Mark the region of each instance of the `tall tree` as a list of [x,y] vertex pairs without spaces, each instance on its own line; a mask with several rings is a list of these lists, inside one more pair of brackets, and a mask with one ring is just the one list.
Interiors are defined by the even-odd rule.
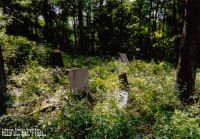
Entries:
[[0,48],[0,82],[1,92],[0,93],[2,93],[2,86],[4,86],[6,81],[6,78],[4,66],[4,60],[3,59],[1,45]]
[[3,59],[1,45],[0,48],[0,115],[4,113],[6,109],[5,103],[6,99],[5,95],[6,89],[6,76],[4,66],[4,61]]
[[[173,0],[173,12],[172,10],[173,14],[173,22],[172,20],[174,27],[173,25],[174,29],[173,27],[173,32],[174,34],[173,33],[174,37],[176,35],[178,35],[178,28],[177,24],[178,26],[177,21],[177,16],[176,3],[177,3],[176,0]],[[178,61],[179,49],[179,41],[177,37],[175,40],[175,45],[176,57],[176,61]]]
[[2,21],[0,25],[0,32],[2,35],[0,37],[0,115],[4,114],[6,110],[6,104],[5,106],[6,98],[6,75],[4,65],[4,63],[2,51],[2,46],[4,38],[5,28],[6,22],[3,22],[6,20],[4,19],[5,17],[2,12],[0,8],[0,20]]
[[190,96],[194,95],[195,89],[195,81],[196,75],[197,61],[199,57],[200,53],[200,13],[200,1],[198,0],[185,0],[186,7],[185,8],[185,17],[183,31],[183,37],[181,51],[179,59],[177,81],[180,92],[180,96],[182,100],[186,102],[190,102],[192,100]]
[[83,52],[85,49],[84,41],[83,26],[84,28],[83,21],[83,1],[82,0],[78,0],[78,21],[79,25],[78,23],[79,35],[79,47]]

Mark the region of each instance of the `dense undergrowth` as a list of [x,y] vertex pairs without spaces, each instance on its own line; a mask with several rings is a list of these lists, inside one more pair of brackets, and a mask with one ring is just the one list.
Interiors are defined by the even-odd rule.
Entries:
[[[178,92],[175,88],[176,74],[176,70],[168,62],[162,62],[156,63],[152,61],[149,63],[139,60],[131,60],[129,64],[125,64],[121,62],[116,58],[77,56],[71,56],[62,52],[65,68],[52,68],[49,64],[49,52],[53,51],[45,46],[28,40],[24,38],[4,35],[3,44],[4,55],[8,80],[7,88],[10,99],[7,103],[9,107],[6,114],[0,118],[0,128],[22,128],[26,129],[34,128],[41,129],[47,137],[56,137],[60,136],[67,137],[91,138],[95,137],[112,138],[136,138],[147,137],[154,138],[158,137],[165,138],[181,138],[189,137],[196,138],[200,137],[200,121],[199,104],[187,105],[182,104],[178,98]],[[69,88],[69,80],[66,69],[71,69],[78,67],[89,67],[89,83],[90,93],[96,102],[93,106],[86,98],[78,99],[71,94]],[[126,89],[129,95],[128,103],[126,108],[119,108],[117,101],[117,91],[121,89],[121,84],[117,76],[122,73],[127,73],[129,85],[129,89]],[[197,91],[200,91],[200,74],[198,74],[196,83]]]

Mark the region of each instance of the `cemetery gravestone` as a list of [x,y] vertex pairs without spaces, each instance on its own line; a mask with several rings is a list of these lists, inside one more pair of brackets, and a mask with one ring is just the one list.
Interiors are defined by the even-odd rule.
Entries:
[[129,63],[129,61],[125,53],[118,53],[122,62],[127,63]]
[[[121,108],[125,107],[127,105],[128,99],[128,93],[124,91],[119,90],[118,93],[118,103]],[[129,88],[128,85],[127,74],[125,73],[118,75],[118,77],[123,86],[122,88],[121,86],[121,89],[125,89]]]
[[87,94],[89,89],[88,76],[88,68],[78,68],[76,69],[68,70],[69,74],[70,88],[72,94],[78,95],[78,93],[85,94]]
[[121,108],[126,107],[128,100],[128,93],[124,91],[118,91],[118,99],[117,97],[118,101],[118,104]]

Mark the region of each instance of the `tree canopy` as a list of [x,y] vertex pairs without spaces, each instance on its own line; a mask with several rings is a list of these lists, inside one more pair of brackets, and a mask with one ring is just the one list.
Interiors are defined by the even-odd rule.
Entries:
[[17,35],[25,36],[32,40],[42,41],[50,44],[53,48],[57,48],[72,53],[79,53],[84,54],[103,55],[107,54],[112,55],[116,55],[119,51],[126,52],[130,56],[135,56],[136,58],[161,60],[165,60],[177,63],[178,59],[178,51],[181,40],[181,38],[184,10],[184,2],[176,0],[137,0],[133,1],[125,0],[103,0],[99,1],[93,0],[71,0],[67,1],[61,0],[25,0],[21,1],[15,0],[9,0],[7,1],[1,1],[0,5],[3,9],[4,13],[10,16],[11,23],[7,27],[7,33]]

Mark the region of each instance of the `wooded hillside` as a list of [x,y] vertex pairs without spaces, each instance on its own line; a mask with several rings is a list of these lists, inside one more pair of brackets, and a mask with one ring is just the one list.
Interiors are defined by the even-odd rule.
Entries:
[[199,0],[82,0],[0,0],[0,137],[30,137],[63,138],[179,138],[200,138],[200,111],[199,106],[200,84],[199,59],[200,51],[199,47],[200,25],[199,15],[200,5]]

